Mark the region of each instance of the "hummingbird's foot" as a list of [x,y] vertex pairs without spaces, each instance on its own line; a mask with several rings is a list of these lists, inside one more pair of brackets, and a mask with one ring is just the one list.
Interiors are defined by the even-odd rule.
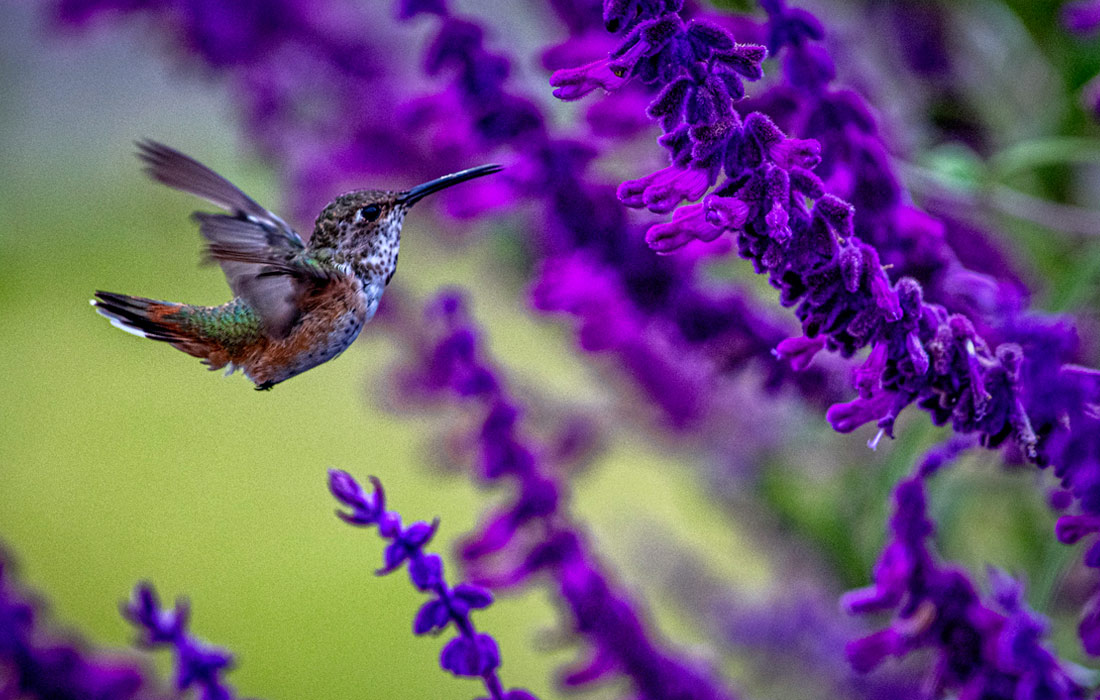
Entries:
[[255,391],[270,391],[273,387],[276,382],[268,381],[255,386]]

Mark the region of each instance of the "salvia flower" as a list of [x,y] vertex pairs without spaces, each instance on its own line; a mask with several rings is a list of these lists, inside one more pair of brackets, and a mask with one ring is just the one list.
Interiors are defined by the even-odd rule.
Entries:
[[890,657],[902,658],[920,649],[933,649],[937,660],[933,691],[936,698],[957,692],[957,697],[1014,700],[1066,700],[1086,697],[1086,689],[1075,680],[1069,667],[1056,658],[1042,642],[1048,622],[1025,605],[1022,584],[1001,572],[991,569],[992,602],[986,602],[964,571],[940,563],[929,546],[934,527],[928,516],[923,477],[904,478],[895,489],[889,540],[874,569],[872,587],[847,593],[841,603],[852,614],[866,614],[890,609],[896,615],[889,627],[847,644],[846,655],[855,670],[868,673]]
[[[682,118],[695,113],[684,99],[699,92],[685,81],[690,70],[712,71],[714,55],[735,63],[746,77],[756,76],[763,50],[738,50],[725,30],[695,22],[684,24],[666,15],[644,20],[622,40],[621,52],[642,32],[660,30],[669,42],[681,39],[693,47],[689,52],[656,56],[660,62],[645,76],[664,86],[649,112],[660,120],[674,162],[669,168],[620,186],[619,197],[627,205],[667,213],[683,200],[699,200],[715,181],[720,167],[728,178],[700,205],[679,208],[671,221],[651,226],[645,240],[660,253],[669,253],[693,240],[709,241],[726,231],[736,236],[739,252],[780,291],[782,304],[795,307],[806,339],[825,338],[825,346],[848,358],[866,346],[876,347],[874,365],[864,365],[859,399],[830,409],[829,422],[843,433],[874,421],[882,434],[892,436],[894,422],[902,409],[915,402],[931,412],[935,424],[950,423],[960,433],[978,432],[987,446],[997,446],[1011,436],[1029,458],[1038,462],[1037,439],[1023,408],[1016,387],[1021,357],[1020,348],[1008,345],[992,350],[965,317],[924,302],[920,285],[910,278],[891,282],[874,248],[855,237],[853,205],[824,192],[820,181],[810,172],[822,159],[817,141],[788,137],[771,119],[755,111],[742,120],[732,109],[733,95],[721,95],[722,108],[711,110],[685,125]],[[787,12],[772,34],[774,46],[821,37],[820,26],[805,13]]]
[[193,636],[188,628],[190,610],[187,601],[178,599],[172,609],[162,608],[154,588],[149,583],[139,583],[134,589],[131,600],[122,606],[123,616],[139,631],[139,643],[147,648],[170,647],[175,657],[176,687],[180,692],[195,688],[203,700],[229,700],[236,697],[231,686],[226,683],[222,676],[232,667],[233,659],[229,653],[210,646]]
[[419,590],[433,596],[419,608],[414,620],[413,631],[416,635],[437,634],[453,626],[458,635],[444,646],[440,658],[441,667],[457,676],[481,678],[492,700],[536,700],[535,696],[522,689],[504,690],[497,673],[501,663],[497,641],[490,635],[478,632],[470,618],[471,611],[488,607],[494,599],[488,591],[475,585],[463,583],[452,587],[445,580],[441,556],[425,551],[440,523],[417,522],[404,527],[399,513],[386,509],[385,493],[379,480],[371,476],[372,493],[368,494],[349,473],[332,468],[329,472],[329,487],[332,494],[347,511],[337,511],[337,515],[348,524],[358,527],[377,527],[380,536],[388,542],[384,555],[384,565],[376,574],[384,575],[406,566],[412,583]]

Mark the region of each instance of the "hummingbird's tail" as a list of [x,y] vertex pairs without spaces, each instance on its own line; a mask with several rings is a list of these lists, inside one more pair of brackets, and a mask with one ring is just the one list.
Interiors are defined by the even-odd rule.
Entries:
[[90,302],[98,313],[109,319],[112,325],[128,333],[153,340],[167,342],[183,352],[209,361],[214,350],[210,341],[193,324],[189,323],[187,315],[179,313],[187,309],[187,305],[100,291],[95,291],[95,299]]

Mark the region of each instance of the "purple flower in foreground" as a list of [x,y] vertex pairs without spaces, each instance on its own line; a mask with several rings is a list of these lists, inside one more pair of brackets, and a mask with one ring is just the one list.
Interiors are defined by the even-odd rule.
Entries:
[[176,673],[176,688],[182,692],[192,688],[199,689],[202,700],[229,700],[235,696],[231,687],[223,681],[222,675],[232,667],[233,657],[227,652],[209,646],[191,634],[188,629],[189,607],[185,600],[178,600],[172,609],[162,608],[156,593],[151,584],[139,583],[135,588],[131,599],[122,608],[123,616],[140,631],[139,643],[148,648],[171,647],[175,655]]
[[372,494],[365,493],[359,483],[347,472],[333,469],[329,471],[329,487],[332,494],[349,511],[338,511],[337,515],[347,523],[359,527],[376,526],[381,537],[389,542],[384,553],[384,566],[377,575],[389,574],[407,563],[410,580],[418,590],[431,593],[434,597],[422,605],[414,620],[413,631],[416,635],[437,634],[453,624],[459,635],[444,647],[440,659],[441,667],[457,676],[481,677],[492,700],[537,700],[534,695],[520,688],[504,691],[496,672],[501,663],[497,643],[491,635],[477,632],[470,618],[470,611],[489,607],[493,595],[480,587],[464,583],[450,588],[444,577],[441,556],[423,551],[438,528],[438,519],[432,523],[418,522],[404,528],[399,513],[385,509],[385,493],[379,480],[371,476]]
[[11,566],[0,553],[0,698],[17,700],[150,700],[161,696],[149,688],[157,686],[152,676],[135,663],[118,658],[112,659],[102,654],[93,654],[76,640],[59,638],[44,628],[41,606],[17,589],[13,580]]
[[991,571],[992,603],[985,603],[964,571],[940,564],[927,544],[933,533],[933,523],[929,520],[922,477],[905,478],[894,490],[895,511],[890,522],[891,536],[874,569],[873,586],[848,593],[841,602],[854,615],[894,609],[895,616],[891,626],[846,645],[847,658],[857,671],[869,672],[891,656],[901,658],[919,649],[930,648],[938,655],[934,691],[939,698],[954,690],[959,698],[990,700],[1072,700],[1086,697],[1085,689],[1072,677],[1067,667],[1042,645],[1048,623],[1023,603],[1023,585],[999,571]]

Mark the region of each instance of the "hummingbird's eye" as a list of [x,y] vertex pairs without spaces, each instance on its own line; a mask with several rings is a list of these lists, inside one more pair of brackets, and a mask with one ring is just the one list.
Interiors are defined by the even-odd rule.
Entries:
[[360,209],[359,213],[362,218],[367,221],[376,221],[380,215],[381,211],[380,205],[375,204],[370,204]]

